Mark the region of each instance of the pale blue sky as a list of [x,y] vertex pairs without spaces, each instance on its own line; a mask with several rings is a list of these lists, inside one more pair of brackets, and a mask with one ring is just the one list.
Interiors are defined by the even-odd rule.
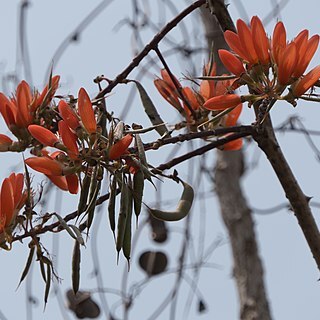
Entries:
[[[257,236],[266,274],[267,290],[274,319],[320,319],[319,303],[320,291],[318,279],[319,273],[294,216],[289,212],[283,210],[271,215],[255,215]],[[103,74],[109,78],[115,77],[132,59],[132,34],[128,27],[117,25],[120,20],[132,16],[131,0],[118,0],[112,2],[81,35],[80,42],[71,45],[54,69],[61,77],[60,94],[76,94],[82,85],[93,95],[98,91],[92,80],[98,75]],[[68,0],[53,0],[31,1],[27,30],[33,83],[41,88],[54,52],[59,44],[100,1]],[[188,319],[216,319],[227,320],[237,319],[237,298],[233,281],[229,247],[227,243],[217,249],[210,260],[221,267],[216,269],[203,269],[200,274],[199,288],[209,307],[208,312],[200,316],[196,312],[196,304],[194,299]],[[25,294],[26,282],[15,292],[27,255],[27,241],[23,244],[15,243],[12,252],[0,251],[1,270],[0,277],[0,309],[7,319],[26,319]],[[279,136],[280,143],[297,178],[306,194],[314,197],[314,201],[320,201],[319,185],[320,177],[319,163],[301,135],[288,134]],[[265,157],[260,153],[258,167],[248,172],[243,183],[249,203],[254,207],[267,208],[285,202],[285,196]],[[112,235],[108,226],[105,207],[102,208],[101,221],[95,223],[95,233],[99,229],[97,247],[101,264],[104,287],[120,289],[123,270],[127,269],[124,258],[116,267],[116,257]],[[0,7],[0,72],[2,76],[15,70],[16,60],[17,11],[19,0],[8,1],[0,0]],[[289,39],[305,28],[309,29],[311,34],[320,32],[318,1],[314,0],[297,1],[291,0],[281,12],[281,16],[286,26]],[[221,223],[216,198],[205,200],[205,207],[196,204],[193,211],[192,224],[196,250],[198,249],[200,223],[205,223],[206,247],[218,236],[226,237],[226,232]],[[155,280],[136,300],[129,319],[147,319],[153,307],[157,306],[168,293],[174,280],[173,274]],[[177,257],[171,253],[179,253],[181,238],[180,232],[173,232],[166,245],[156,245],[150,241],[148,229],[142,229],[137,249],[134,253],[132,269],[129,275],[129,283],[140,281],[144,277],[135,263],[139,252],[151,248],[170,252],[170,267],[175,267]],[[273,122],[278,125],[289,116],[300,115],[308,128],[318,129],[320,113],[318,104],[300,102],[295,110],[287,104],[276,105],[272,111]],[[39,272],[39,267],[35,263],[32,279],[33,293],[40,302],[33,310],[33,319],[62,319],[55,296],[52,292],[45,313],[42,304],[44,288]],[[70,273],[72,244],[68,236],[62,233],[59,238],[59,253],[56,258],[58,275],[62,278],[61,289],[69,288],[71,279]],[[97,286],[92,274],[91,245],[89,241],[82,258],[82,288],[92,289]],[[159,104],[165,121],[172,123],[179,117],[159,96],[153,87],[151,77],[146,77],[143,82],[154,101]],[[129,85],[116,87],[108,99],[108,106],[119,116],[130,91]],[[250,1],[244,1],[249,18],[253,15],[266,16],[275,1]],[[148,126],[148,122],[142,111],[140,101],[135,99],[126,117],[127,123],[138,122]],[[0,154],[3,168],[0,174],[1,180],[5,177],[12,163],[18,163],[20,159],[17,155]],[[186,61],[169,58],[169,62],[178,77],[190,67]],[[189,287],[184,285],[179,298],[176,318],[181,320]],[[171,199],[180,192],[180,187],[167,181],[162,191],[163,196]],[[147,156],[152,164],[164,162],[170,147],[165,147],[163,152],[152,152]],[[76,198],[63,195],[61,215],[69,212],[75,208]],[[161,1],[149,0],[151,16],[154,22],[158,22],[158,5]],[[246,150],[248,167],[259,153],[252,143]],[[190,167],[182,165],[178,167],[181,177],[195,178]],[[242,123],[251,123],[253,119],[252,110],[245,108],[241,119]],[[150,203],[156,194],[152,187],[147,185],[146,198]],[[240,15],[232,0],[229,7],[234,20]],[[141,36],[146,44],[152,37],[154,32],[147,31]],[[44,241],[50,251],[52,247],[52,236],[48,235]],[[200,191],[208,191],[213,188],[207,183],[198,187]],[[184,222],[170,225],[174,231],[180,231]],[[205,57],[205,53],[196,57],[200,72],[201,64]],[[117,302],[117,296],[107,295],[109,304]],[[266,28],[271,33],[275,22],[273,19]],[[159,319],[169,319],[167,308]],[[185,7],[187,1],[181,1],[176,5],[181,9]],[[319,52],[311,65],[319,64],[320,58]],[[214,164],[214,157],[212,152],[206,162]],[[312,211],[319,223],[319,208]],[[56,209],[52,198],[48,212]],[[171,37],[180,37],[179,30],[174,30]],[[168,12],[162,20],[167,21],[173,16]],[[152,133],[144,138],[148,142],[155,137]],[[191,27],[190,33],[200,41],[199,34],[194,34]],[[1,133],[6,133],[6,129],[1,122]],[[194,174],[198,167],[198,162],[194,162]],[[121,319],[121,309],[117,309],[116,313]],[[186,147],[181,147],[179,153],[186,151]],[[132,79],[137,75],[136,71],[131,75]],[[156,74],[156,69],[151,69],[152,74]],[[98,295],[93,296],[99,301]]]

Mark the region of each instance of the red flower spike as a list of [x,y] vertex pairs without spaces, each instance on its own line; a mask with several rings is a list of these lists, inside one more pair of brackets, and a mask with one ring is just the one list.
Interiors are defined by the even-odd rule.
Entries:
[[60,189],[64,191],[68,191],[68,187],[66,177],[64,176],[58,176],[46,175],[49,180]]
[[299,53],[299,60],[294,71],[293,76],[297,78],[301,76],[305,71],[307,68],[317,49],[319,44],[319,35],[314,35],[307,41],[306,42],[304,46],[300,48]]
[[299,97],[302,95],[311,88],[320,77],[320,65],[313,69],[308,73],[301,79],[297,81],[297,83],[293,86],[292,91],[292,92],[295,97]]
[[9,178],[4,179],[4,180],[2,184],[1,191],[1,213],[2,219],[1,217],[2,224],[4,220],[4,225],[1,225],[0,228],[1,230],[1,227],[5,227],[11,224],[12,219],[14,214],[14,198],[13,189],[11,184]]
[[246,72],[244,68],[243,64],[235,55],[228,51],[223,49],[219,49],[221,50],[218,50],[218,53],[221,61],[227,69],[229,71],[235,75],[239,77],[244,73]]
[[120,158],[126,151],[130,145],[133,139],[133,136],[130,134],[128,134],[118,141],[113,145],[111,147],[109,151],[109,159],[111,160],[115,160]]
[[68,189],[71,194],[77,194],[79,189],[78,176],[75,174],[69,174],[71,175],[67,175],[66,178]]
[[96,132],[97,128],[96,120],[95,117],[94,112],[91,101],[85,89],[84,88],[80,88],[78,95],[78,111],[83,125],[86,130],[89,134],[92,134]]
[[61,137],[63,143],[67,148],[70,151],[69,156],[73,159],[77,159],[78,153],[79,155],[79,150],[77,144],[77,137],[69,128],[69,127],[65,121],[61,120],[58,124],[59,133]]
[[190,87],[184,87],[182,90],[184,95],[187,99],[189,103],[193,110],[198,110],[200,106],[198,101],[196,97],[194,92],[193,91]]
[[40,172],[46,175],[61,176],[62,174],[62,167],[60,163],[55,160],[48,157],[33,157],[25,160],[25,163],[30,167],[36,171]]
[[170,86],[172,90],[176,90],[176,87],[182,88],[182,87],[178,79],[174,76],[173,75],[174,81],[174,83],[170,76],[167,70],[165,69],[161,69],[161,76],[164,81]]
[[240,104],[236,107],[230,112],[226,115],[225,123],[224,123],[226,127],[235,126],[240,115],[242,111],[242,104]]
[[279,62],[279,56],[282,51],[286,48],[286,30],[282,22],[278,22],[275,27],[274,30],[272,40],[272,54],[273,58],[277,65]]
[[214,97],[206,101],[203,107],[210,110],[223,110],[232,107],[236,106],[241,103],[241,98],[239,95],[235,94],[229,94],[227,95],[223,95]]
[[49,146],[54,147],[55,144],[59,141],[56,135],[49,130],[45,128],[38,125],[29,125],[28,128],[28,130],[32,136],[42,144],[46,146]]
[[156,79],[155,81],[154,79],[154,84],[159,92],[165,100],[180,112],[181,112],[182,108],[181,103],[180,103],[177,95],[175,92],[164,80],[160,79]]
[[251,20],[252,37],[256,53],[261,64],[266,65],[268,65],[270,60],[269,51],[269,41],[266,34],[265,30],[261,21],[257,16],[254,16]]
[[17,208],[21,202],[22,197],[23,193],[24,179],[24,175],[20,173],[16,175],[17,174],[13,173],[9,176],[9,179],[13,189],[14,199],[14,207]]
[[58,103],[58,108],[60,115],[70,128],[75,131],[80,125],[78,118],[72,109],[64,100],[60,100],[59,105]]
[[239,19],[237,21],[237,27],[239,39],[241,44],[245,51],[245,53],[248,58],[250,63],[254,64],[258,63],[258,56],[255,50],[254,44],[253,42],[252,35],[251,31],[247,25],[243,20]]
[[296,43],[292,42],[282,51],[280,57],[279,55],[278,72],[278,80],[279,84],[283,85],[287,85],[289,83],[296,65],[297,61],[297,54]]
[[228,30],[224,32],[224,37],[228,45],[232,51],[238,55],[244,60],[249,61],[250,58],[248,57],[246,52],[242,45],[240,40],[237,34],[229,30]]

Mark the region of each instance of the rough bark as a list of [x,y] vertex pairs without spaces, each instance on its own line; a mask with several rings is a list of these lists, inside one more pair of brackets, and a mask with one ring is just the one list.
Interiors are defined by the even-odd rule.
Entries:
[[[218,151],[217,160],[215,170],[215,177],[216,191],[220,205],[222,217],[228,232],[232,249],[234,268],[234,275],[236,282],[240,303],[240,319],[245,320],[266,320],[271,319],[270,311],[263,278],[263,269],[261,260],[259,256],[252,216],[241,188],[240,182],[243,171],[243,155],[242,151]],[[221,29],[228,29],[228,26],[224,25],[220,27],[222,21],[232,21],[224,18],[224,6],[219,5],[215,12],[218,17],[219,23],[215,16],[211,15],[208,9],[201,8],[203,22],[205,27],[209,49],[213,43],[216,53],[218,48],[225,48],[226,46]],[[218,74],[225,71],[222,66],[218,64],[217,67]],[[230,23],[229,29],[235,28]]]

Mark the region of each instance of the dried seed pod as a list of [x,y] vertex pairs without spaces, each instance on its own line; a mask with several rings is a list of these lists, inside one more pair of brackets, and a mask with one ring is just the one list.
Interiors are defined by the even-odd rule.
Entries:
[[147,161],[144,147],[143,143],[139,134],[136,134],[135,137],[135,143],[138,151],[138,155],[140,160],[143,165],[147,166]]
[[31,246],[27,260],[26,264],[21,276],[18,286],[19,287],[22,282],[26,277],[29,271],[30,267],[32,263],[33,258],[35,251],[35,245]]
[[141,101],[145,110],[145,112],[149,118],[151,122],[155,127],[155,129],[159,134],[161,137],[165,135],[170,136],[169,130],[167,128],[157,111],[157,110],[149,96],[144,88],[138,81],[130,80],[130,81],[135,83],[140,95]]
[[47,266],[46,280],[45,293],[44,298],[45,306],[46,306],[48,299],[49,294],[51,285],[51,273],[52,269],[51,271],[52,265],[48,263],[46,264]]
[[132,185],[132,181],[128,181],[131,188],[128,188],[128,208],[127,213],[125,230],[123,242],[122,247],[123,253],[128,263],[128,271],[130,268],[130,264],[131,244],[131,237],[132,231],[131,233],[132,225],[132,220],[133,202]]
[[78,207],[78,215],[79,215],[85,211],[87,203],[87,200],[89,192],[91,180],[91,178],[89,175],[85,175],[84,179],[83,177],[82,185],[79,202]]
[[144,187],[144,175],[142,171],[140,170],[139,170],[134,174],[133,179],[133,193],[134,209],[136,217],[136,223],[138,226],[138,218],[141,212],[141,208],[143,195]]
[[118,253],[117,260],[119,259],[119,252],[121,251],[123,244],[124,237],[126,226],[126,221],[128,212],[129,196],[129,192],[128,187],[125,180],[125,176],[123,176],[122,183],[121,191],[120,206],[120,210],[118,218],[117,230],[116,249]]
[[117,125],[115,127],[113,131],[113,139],[112,139],[114,143],[122,139],[124,135],[124,123],[123,121],[119,121]]
[[75,294],[77,293],[79,289],[80,277],[80,268],[81,256],[80,245],[78,241],[75,241],[73,252],[72,261],[72,283],[73,291]]
[[193,202],[194,194],[193,188],[188,184],[187,183],[180,180],[182,182],[184,189],[175,211],[163,211],[161,210],[148,208],[149,212],[156,218],[160,220],[169,221],[177,221],[183,219],[189,212],[191,208]]
[[108,205],[108,211],[109,221],[110,227],[113,233],[114,239],[115,237],[115,208],[117,189],[117,179],[115,175],[114,174],[110,187],[110,195]]

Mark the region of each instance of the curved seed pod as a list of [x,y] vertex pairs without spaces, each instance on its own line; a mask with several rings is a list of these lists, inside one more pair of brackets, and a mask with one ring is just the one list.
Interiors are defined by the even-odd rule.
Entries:
[[134,209],[136,217],[136,225],[138,225],[138,218],[141,212],[141,208],[143,195],[144,187],[144,175],[142,171],[140,170],[139,170],[134,174],[133,179],[133,193]]
[[108,210],[109,222],[111,229],[113,233],[113,235],[115,240],[115,206],[117,190],[117,179],[115,175],[114,174],[113,179],[110,188],[110,195],[108,205]]
[[121,191],[120,206],[120,210],[118,218],[117,230],[116,249],[118,253],[117,260],[118,262],[119,256],[119,252],[121,251],[123,244],[124,236],[125,232],[128,207],[129,200],[128,187],[125,181],[124,177],[123,176]]
[[79,215],[84,212],[86,207],[89,190],[91,181],[91,177],[87,175],[85,175],[84,179],[83,177],[82,185],[79,202],[78,207],[78,215]]
[[189,212],[191,208],[193,201],[194,195],[194,191],[192,187],[184,181],[180,180],[182,182],[184,189],[175,211],[165,211],[154,209],[148,208],[149,212],[156,218],[160,220],[169,221],[177,221],[183,219]]
[[145,112],[149,118],[151,122],[155,127],[155,129],[159,134],[161,137],[165,135],[170,136],[169,130],[168,129],[161,118],[157,111],[157,110],[149,96],[144,88],[139,82],[134,80],[130,80],[130,82],[134,82],[135,83],[140,95],[141,101],[145,110]]
[[66,222],[59,214],[55,213],[52,214],[55,216],[56,216],[60,224],[60,226],[64,228],[69,234],[73,239],[77,240],[77,237]]
[[78,241],[75,241],[73,252],[72,261],[72,285],[73,291],[75,294],[77,293],[79,289],[80,277],[80,268],[81,256],[80,245]]
[[21,276],[18,286],[18,288],[27,275],[29,271],[33,258],[35,250],[35,246],[32,246],[30,249],[26,264]]
[[[131,237],[132,219],[133,199],[133,195],[131,190],[129,187],[128,192],[128,208],[127,213],[125,230],[123,242],[122,247],[123,253],[128,263],[128,272],[130,269],[130,264],[131,244]],[[130,185],[132,185],[132,183],[130,180]]]

